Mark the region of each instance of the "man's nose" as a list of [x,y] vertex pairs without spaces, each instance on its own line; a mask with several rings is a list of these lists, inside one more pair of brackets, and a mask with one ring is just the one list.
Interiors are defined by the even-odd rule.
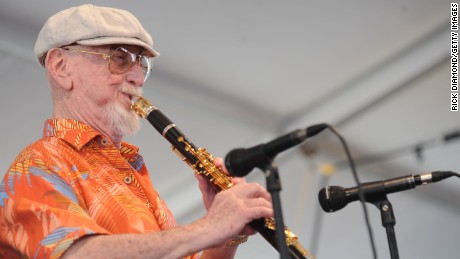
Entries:
[[138,62],[134,62],[134,63],[131,68],[127,73],[126,77],[128,82],[133,85],[136,86],[142,87],[144,84],[144,74],[143,70],[139,64]]

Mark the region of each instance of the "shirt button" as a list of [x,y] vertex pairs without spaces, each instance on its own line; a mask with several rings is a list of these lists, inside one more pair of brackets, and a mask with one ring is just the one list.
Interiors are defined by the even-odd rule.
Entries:
[[103,138],[102,140],[101,138],[101,143],[103,146],[107,146],[109,143],[107,139]]
[[124,182],[127,184],[131,184],[132,180],[131,176],[127,176],[124,178]]

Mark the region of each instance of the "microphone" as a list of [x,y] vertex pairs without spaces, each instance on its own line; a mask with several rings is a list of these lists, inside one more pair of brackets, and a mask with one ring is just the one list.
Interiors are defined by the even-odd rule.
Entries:
[[242,148],[234,149],[227,154],[225,158],[225,166],[231,175],[241,177],[246,175],[256,167],[262,168],[266,164],[270,163],[273,158],[279,153],[288,149],[304,141],[304,140],[317,134],[329,126],[324,123],[311,126],[305,129],[298,129],[292,132],[277,138],[267,143],[258,145],[250,148]]
[[[458,174],[451,171],[436,171],[418,175],[409,175],[391,179],[360,184],[360,187],[364,195],[365,200],[369,202],[378,201],[383,195],[415,188],[416,186],[439,181]],[[359,200],[359,196],[358,187],[349,188],[345,188],[338,186],[328,186],[321,189],[318,195],[319,201],[322,208],[325,212],[333,212],[344,208],[348,203]]]

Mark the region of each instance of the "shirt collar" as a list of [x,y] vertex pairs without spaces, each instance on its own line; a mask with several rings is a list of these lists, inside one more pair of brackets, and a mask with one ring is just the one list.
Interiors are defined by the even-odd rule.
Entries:
[[[65,141],[78,150],[80,150],[92,140],[99,136],[103,138],[102,134],[83,122],[70,119],[49,119],[45,121],[43,133],[44,137],[56,137]],[[139,148],[126,142],[122,142],[119,152],[138,172],[143,166],[143,157],[138,154]],[[99,138],[99,142],[103,140]],[[116,146],[110,145],[114,148]]]
[[68,119],[49,119],[45,121],[43,133],[44,137],[56,137],[65,141],[74,147],[79,150],[95,137],[102,134],[91,127],[82,122],[76,120]]

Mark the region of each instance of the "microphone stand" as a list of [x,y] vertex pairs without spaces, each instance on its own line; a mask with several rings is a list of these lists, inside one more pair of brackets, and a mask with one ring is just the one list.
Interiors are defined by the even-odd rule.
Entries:
[[267,191],[271,194],[274,213],[275,223],[276,232],[278,240],[278,245],[281,259],[286,259],[290,258],[286,243],[285,228],[283,220],[281,205],[279,194],[281,190],[281,185],[278,172],[277,166],[273,163],[268,163],[263,169],[266,179]]
[[393,210],[392,206],[385,194],[379,195],[379,197],[370,201],[368,200],[378,208],[381,213],[382,226],[386,229],[387,237],[389,245],[390,253],[392,259],[399,259],[399,256],[397,244],[394,227],[396,223],[396,221]]

